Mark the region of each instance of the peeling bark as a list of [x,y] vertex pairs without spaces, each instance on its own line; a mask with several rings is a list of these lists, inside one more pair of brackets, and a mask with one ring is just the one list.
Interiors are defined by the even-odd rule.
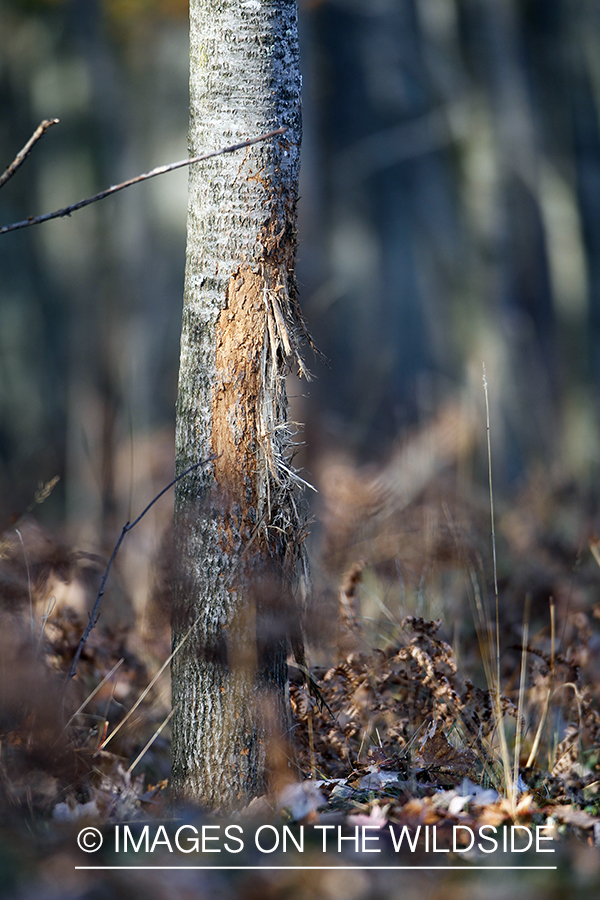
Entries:
[[285,390],[285,374],[294,363],[305,373],[298,349],[304,327],[295,294],[296,204],[301,133],[300,88],[296,0],[190,0],[190,153],[284,125],[289,129],[281,138],[249,149],[245,156],[220,156],[190,171],[186,273],[177,418],[177,471],[214,453],[214,463],[177,484],[175,518],[176,578],[172,621],[174,649],[191,628],[190,636],[173,659],[172,672],[174,714],[172,783],[175,794],[223,810],[242,805],[265,787],[270,752],[281,758],[281,739],[286,730],[286,638],[298,639],[297,616],[291,590],[294,569],[302,553],[303,528],[294,492],[298,480],[291,461],[294,446]]

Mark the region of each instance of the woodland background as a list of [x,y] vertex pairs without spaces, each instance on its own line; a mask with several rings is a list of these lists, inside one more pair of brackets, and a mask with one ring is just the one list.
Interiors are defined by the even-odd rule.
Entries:
[[[506,621],[521,622],[524,593],[533,592],[533,615],[545,618],[549,596],[562,598],[567,617],[570,573],[581,562],[577,612],[597,604],[597,568],[587,549],[600,529],[598,498],[600,341],[600,6],[593,0],[300,0],[304,125],[297,276],[308,327],[327,364],[307,353],[313,382],[288,381],[293,417],[306,424],[300,461],[319,492],[311,501],[317,630],[335,618],[335,589],[348,566],[364,557],[363,612],[377,606],[449,621],[449,636],[469,659],[470,613],[453,606],[460,590],[449,557],[442,505],[469,521],[490,583],[489,526],[482,361],[489,381],[495,495],[502,515],[500,564]],[[0,237],[0,532],[8,536],[17,522],[27,546],[61,545],[100,559],[107,557],[120,531],[172,477],[174,420],[185,253],[186,172],[180,171],[150,181],[61,220]],[[1,225],[59,208],[158,165],[187,157],[187,4],[178,0],[5,0],[0,10],[0,168],[9,163],[42,118],[61,118],[0,195]],[[170,501],[165,499],[127,538],[105,604],[104,621],[153,639],[165,656],[169,644],[148,613],[148,597],[159,607],[167,586]],[[84,613],[93,598],[96,570],[66,583],[55,579],[53,595]],[[380,501],[389,505],[385,533],[361,522]],[[61,478],[43,504],[33,499],[57,475]],[[314,659],[328,665],[327,648],[315,641]]]
[[[299,231],[298,278],[307,324],[330,365],[311,364],[316,379],[297,401],[308,430],[308,467],[328,447],[364,461],[381,461],[409,427],[427,420],[450,398],[469,392],[479,400],[483,359],[490,380],[497,483],[511,485],[532,462],[559,463],[571,472],[589,474],[597,456],[600,361],[600,10],[595,2],[566,0],[490,3],[473,0],[326,0],[300,3],[304,76],[304,136]],[[173,426],[185,240],[186,172],[180,171],[135,188],[65,220],[5,236],[2,241],[2,334],[0,412],[2,524],[27,507],[38,481],[62,476],[51,505],[38,512],[44,520],[65,526],[68,534],[97,541],[128,501],[126,461],[133,454],[136,480],[148,474],[162,434],[166,452]],[[187,8],[169,0],[51,2],[7,0],[0,11],[0,144],[6,164],[43,117],[62,119],[1,194],[3,223],[57,208],[156,165],[187,156]]]

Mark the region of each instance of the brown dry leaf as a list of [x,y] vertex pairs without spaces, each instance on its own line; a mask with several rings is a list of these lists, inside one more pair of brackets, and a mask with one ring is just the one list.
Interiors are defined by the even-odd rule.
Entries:
[[472,771],[476,763],[476,755],[468,749],[460,750],[452,746],[448,741],[441,728],[439,723],[435,723],[436,729],[433,733],[429,732],[417,758],[417,762],[424,767],[428,768],[433,767],[444,770],[448,774],[453,774],[460,778]]
[[561,822],[582,829],[590,829],[600,822],[600,817],[594,816],[583,810],[577,809],[570,805],[559,805],[547,810],[550,814]]
[[566,730],[565,737],[558,745],[556,752],[556,761],[551,773],[554,776],[568,776],[578,761],[580,746],[580,736],[579,727],[574,725],[569,725]]

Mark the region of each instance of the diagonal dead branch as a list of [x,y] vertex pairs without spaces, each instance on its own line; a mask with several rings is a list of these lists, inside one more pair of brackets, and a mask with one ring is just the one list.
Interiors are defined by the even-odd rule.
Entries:
[[216,150],[207,152],[198,156],[158,167],[148,172],[111,187],[91,197],[78,202],[62,209],[36,217],[32,217],[0,228],[0,235],[58,218],[63,218],[82,208],[133,185],[180,168],[221,155],[234,152],[287,132],[287,126],[282,127],[240,143]]
[[114,548],[105,570],[89,621],[79,643],[67,676],[67,685],[75,673],[77,664],[84,646],[91,632],[97,623],[99,616],[99,608],[111,568],[126,534],[134,528],[156,502],[173,486],[192,471],[212,461],[214,457],[212,456],[190,466],[160,491],[133,522],[128,522],[123,526],[121,534]]

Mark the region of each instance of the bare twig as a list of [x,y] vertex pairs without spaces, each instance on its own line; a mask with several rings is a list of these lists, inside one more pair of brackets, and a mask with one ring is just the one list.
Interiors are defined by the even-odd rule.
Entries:
[[211,456],[206,459],[192,465],[174,479],[164,488],[153,499],[133,522],[128,522],[124,525],[120,536],[114,548],[105,570],[89,621],[80,641],[67,676],[67,684],[73,676],[84,646],[91,632],[97,623],[99,616],[99,608],[111,568],[126,534],[134,528],[156,502],[173,486],[192,471],[212,461],[215,457]]
[[194,157],[158,167],[148,172],[111,187],[91,197],[57,211],[36,217],[32,217],[0,228],[0,234],[6,233],[54,219],[70,216],[71,213],[135,184],[140,183],[154,177],[216,156],[234,152],[284,133],[287,129],[286,125],[282,127],[240,143]]
[[11,178],[29,155],[33,147],[43,136],[52,125],[59,123],[59,119],[54,118],[42,121],[25,145],[19,152],[13,161],[0,177],[0,188]]

